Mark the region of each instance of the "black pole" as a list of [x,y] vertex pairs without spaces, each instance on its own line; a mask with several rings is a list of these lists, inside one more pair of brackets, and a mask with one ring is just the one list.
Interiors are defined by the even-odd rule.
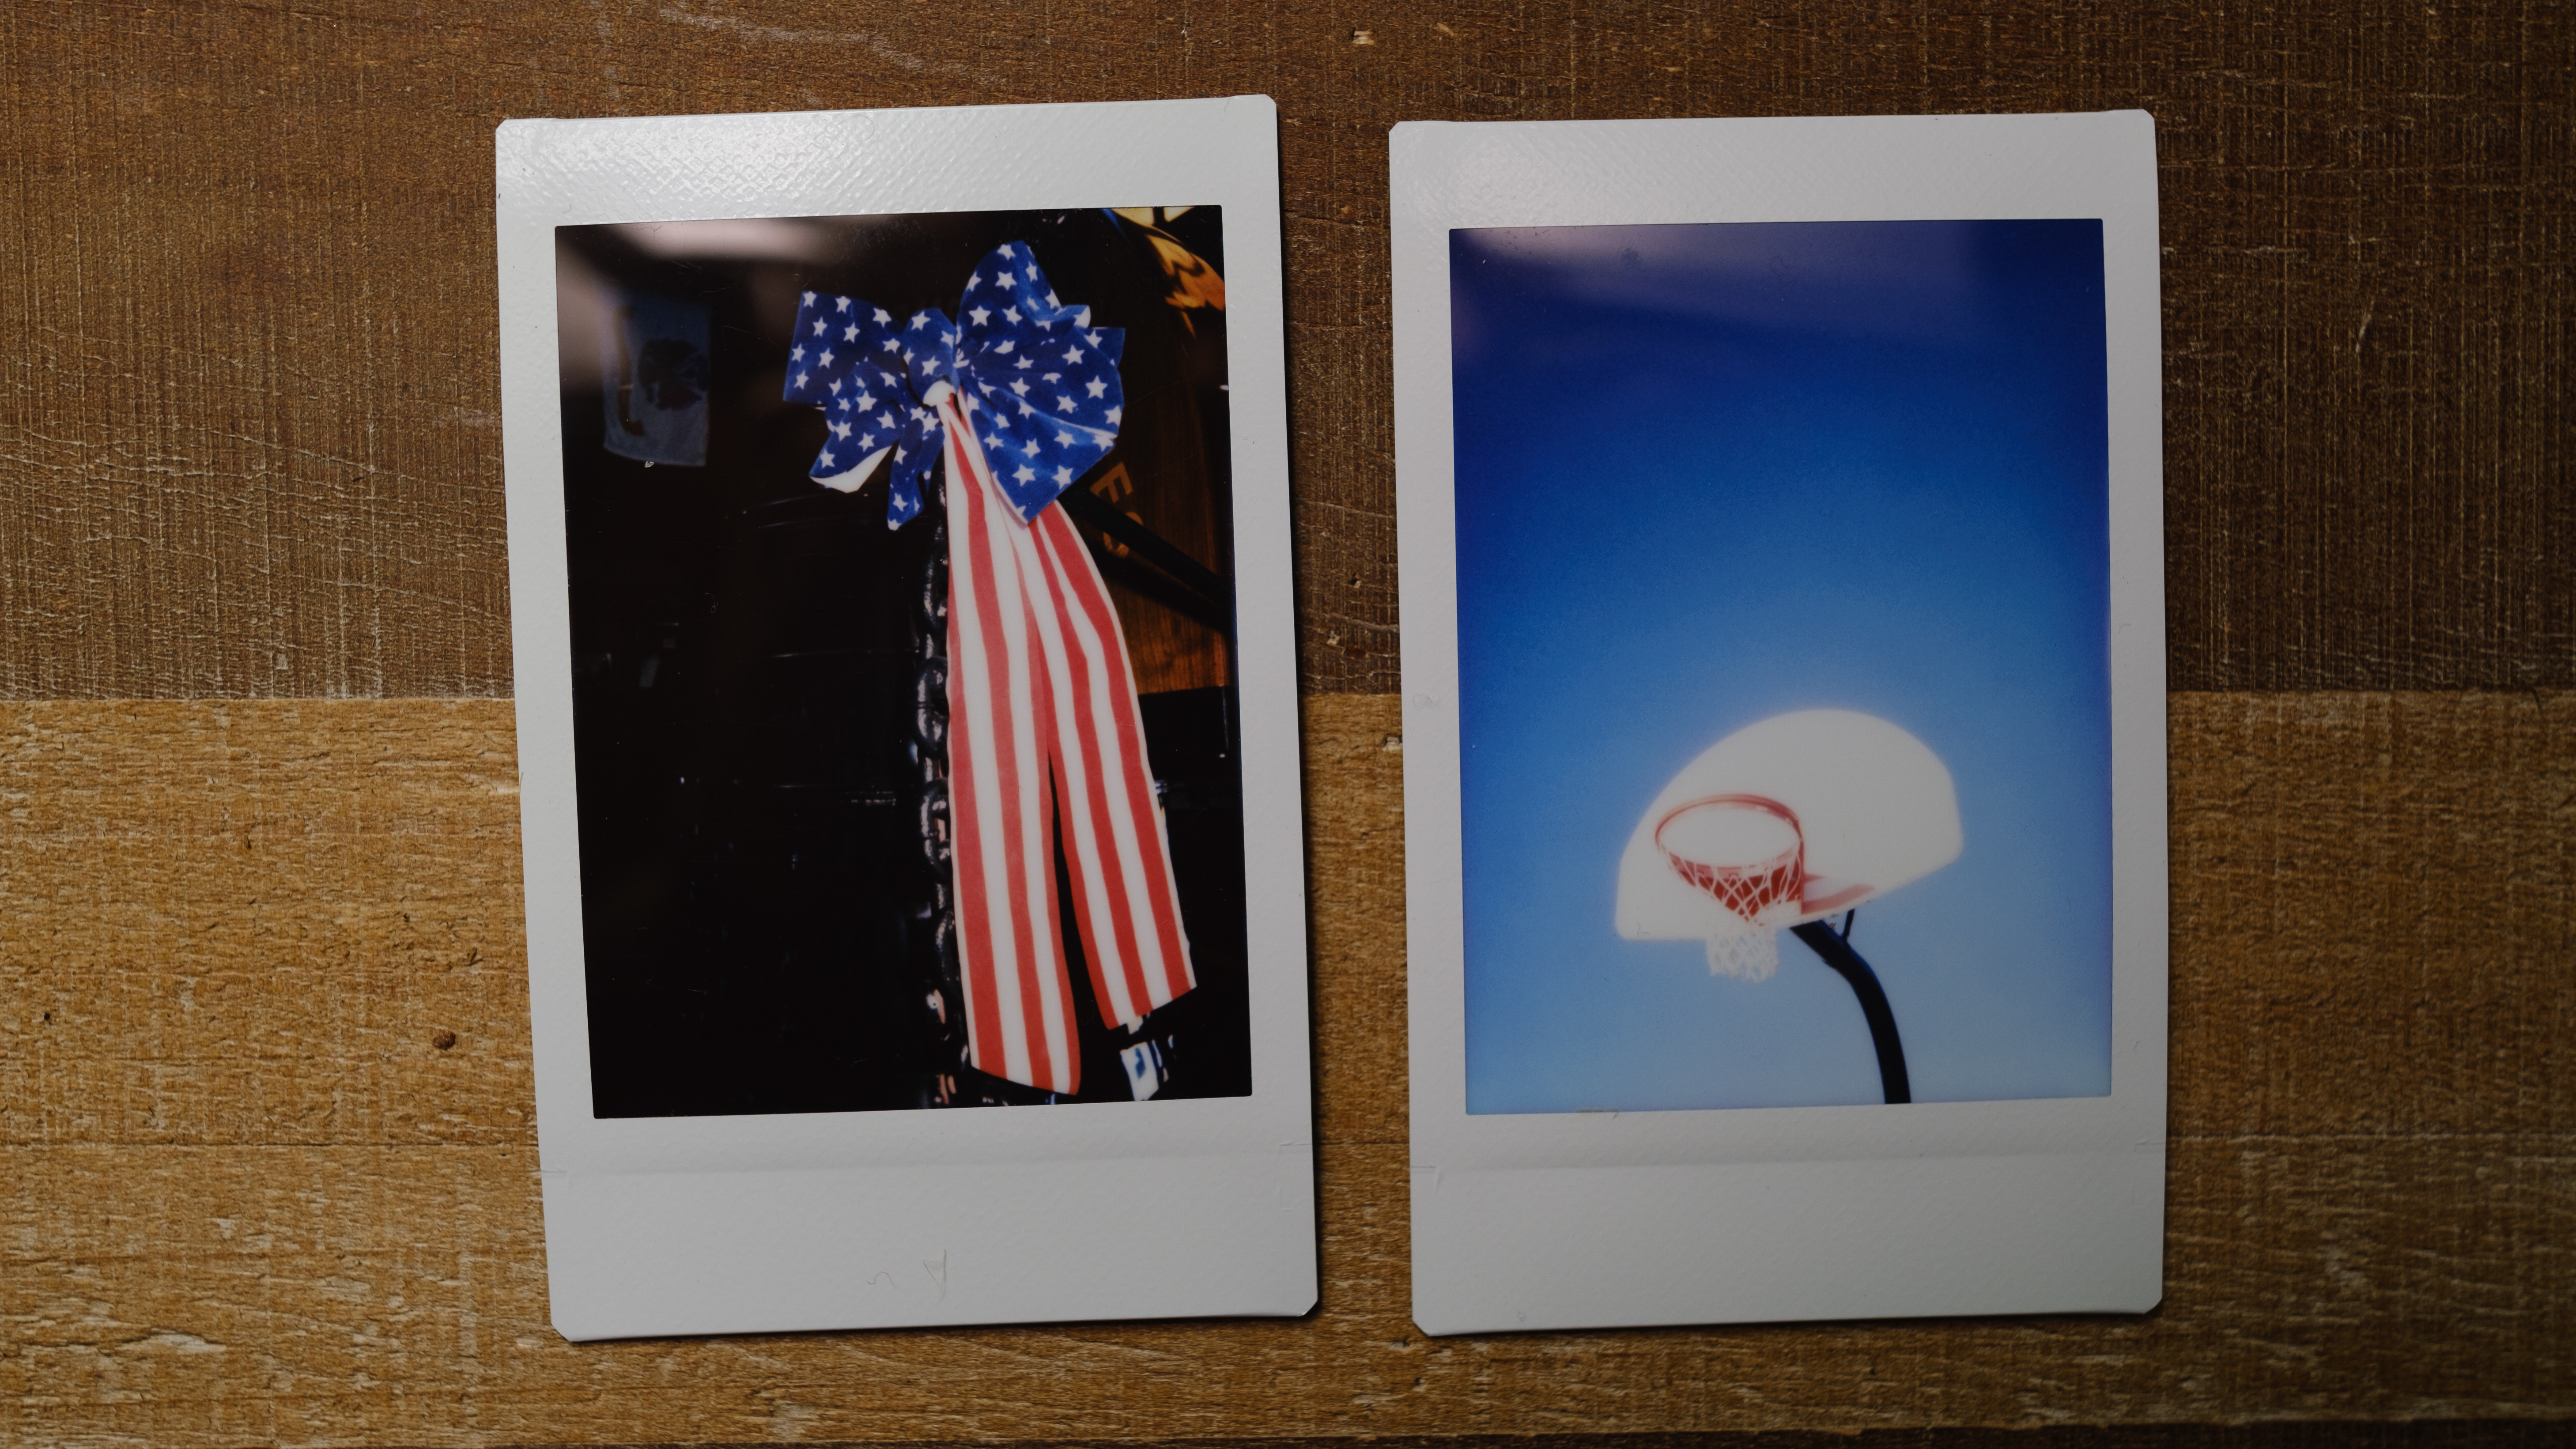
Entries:
[[1869,965],[1828,925],[1819,921],[1796,925],[1790,929],[1851,986],[1864,1013],[1874,1045],[1883,1082],[1885,1101],[1891,1104],[1911,1102],[1909,1079],[1899,1036],[1888,999]]
[[1136,552],[1192,594],[1208,618],[1203,620],[1231,632],[1234,594],[1229,582],[1107,501],[1083,488],[1067,488],[1056,500],[1074,522],[1107,533]]

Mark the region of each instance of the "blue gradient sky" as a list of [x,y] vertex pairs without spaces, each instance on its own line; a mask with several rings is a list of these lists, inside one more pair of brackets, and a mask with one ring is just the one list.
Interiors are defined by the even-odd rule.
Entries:
[[1459,231],[1452,234],[1465,824],[1468,1104],[1477,1113],[1814,1105],[1879,1101],[1871,1043],[1851,990],[1794,938],[1782,936],[1780,974],[1759,984],[1710,976],[1698,942],[1626,942],[1612,926],[1617,861],[1630,830],[1665,781],[1721,736],[1778,712],[1830,706],[1880,715],[1923,739],[1953,772],[1966,844],[1956,864],[1861,908],[1853,942],[1881,976],[1903,1035],[1917,1101],[2098,1095],[2109,1091],[2110,995],[2105,372],[2099,224],[2085,222],[1809,223]]

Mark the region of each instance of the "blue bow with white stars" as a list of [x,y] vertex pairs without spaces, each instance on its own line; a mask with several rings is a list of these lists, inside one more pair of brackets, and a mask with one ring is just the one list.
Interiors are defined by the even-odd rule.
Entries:
[[956,322],[933,308],[900,320],[861,299],[807,291],[801,299],[782,397],[823,409],[830,433],[809,474],[827,487],[854,492],[883,460],[890,460],[888,524],[897,528],[918,514],[944,430],[938,404],[953,390],[1003,493],[1024,522],[1032,519],[1112,448],[1123,414],[1123,392],[1117,365],[1123,349],[1123,329],[1093,327],[1089,308],[1063,305],[1049,285],[1026,243],[998,246],[966,281]]

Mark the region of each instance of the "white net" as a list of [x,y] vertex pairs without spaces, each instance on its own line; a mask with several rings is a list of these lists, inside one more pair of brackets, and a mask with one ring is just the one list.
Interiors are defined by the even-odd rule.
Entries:
[[1751,795],[1725,795],[1695,801],[1667,815],[1656,831],[1656,841],[1677,874],[1749,923],[1758,923],[1782,904],[1796,901],[1803,879],[1803,839],[1795,816],[1775,801]]
[[1715,900],[1745,928],[1713,931],[1705,940],[1710,973],[1759,982],[1777,974],[1777,926],[1796,915],[1805,879],[1803,835],[1796,815],[1778,802],[1758,795],[1730,794],[1696,799],[1665,816],[1656,829],[1656,841],[1677,875]]
[[1755,930],[1745,933],[1710,936],[1705,944],[1710,973],[1756,982],[1770,979],[1778,970],[1776,930]]

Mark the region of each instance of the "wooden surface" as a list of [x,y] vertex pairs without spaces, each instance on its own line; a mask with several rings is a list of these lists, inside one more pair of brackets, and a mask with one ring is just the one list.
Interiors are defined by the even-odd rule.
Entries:
[[[1242,6],[665,0],[500,6],[26,1],[0,14],[0,619],[0,1029],[0,1444],[465,1443],[1844,1431],[1922,1425],[2129,1425],[2027,1443],[2325,1443],[2287,1421],[2461,1419],[2576,1420],[2576,1000],[2568,854],[2576,764],[2576,479],[2569,478],[2576,21],[2564,6],[2373,0],[2298,7],[1777,3]],[[494,337],[489,134],[501,118],[1246,93],[1280,101],[1301,645],[1310,772],[1324,1291],[1309,1320],[566,1345],[546,1325],[529,1100]],[[1384,199],[1385,128],[1396,120],[2114,108],[2157,114],[2164,218],[2169,632],[2174,730],[2174,1028],[2168,1301],[2150,1316],[1421,1339],[1407,1323],[1398,710]],[[2375,1444],[2473,1442],[2422,1426],[2370,1429]]]
[[857,1438],[1234,1436],[1853,1428],[1889,1425],[2565,1414],[2576,1407],[2576,1109],[2566,977],[2576,694],[2175,695],[2176,859],[2174,927],[2172,1145],[2166,1302],[2153,1315],[1422,1339],[1407,1316],[1399,706],[1391,696],[1321,696],[1308,701],[1324,1295],[1306,1321],[1081,1326],[569,1345],[547,1327],[532,1125],[509,706],[485,701],[46,702],[0,707],[0,806],[12,823],[0,864],[0,1135],[13,1171],[0,1207],[0,1386],[26,1442],[388,1440],[411,1443]]
[[1383,147],[1395,120],[2147,108],[2158,117],[2165,252],[2172,677],[2177,688],[2456,688],[2576,685],[2576,480],[2569,477],[2576,17],[2565,5],[2358,0],[2308,5],[1864,4],[1819,0],[1677,6],[1476,0],[1447,7],[1308,0],[1265,6],[664,0],[479,6],[23,1],[0,9],[0,237],[0,697],[504,695],[510,692],[496,383],[490,128],[507,117],[1271,93],[1280,102],[1304,675],[1316,690],[1396,688]]

